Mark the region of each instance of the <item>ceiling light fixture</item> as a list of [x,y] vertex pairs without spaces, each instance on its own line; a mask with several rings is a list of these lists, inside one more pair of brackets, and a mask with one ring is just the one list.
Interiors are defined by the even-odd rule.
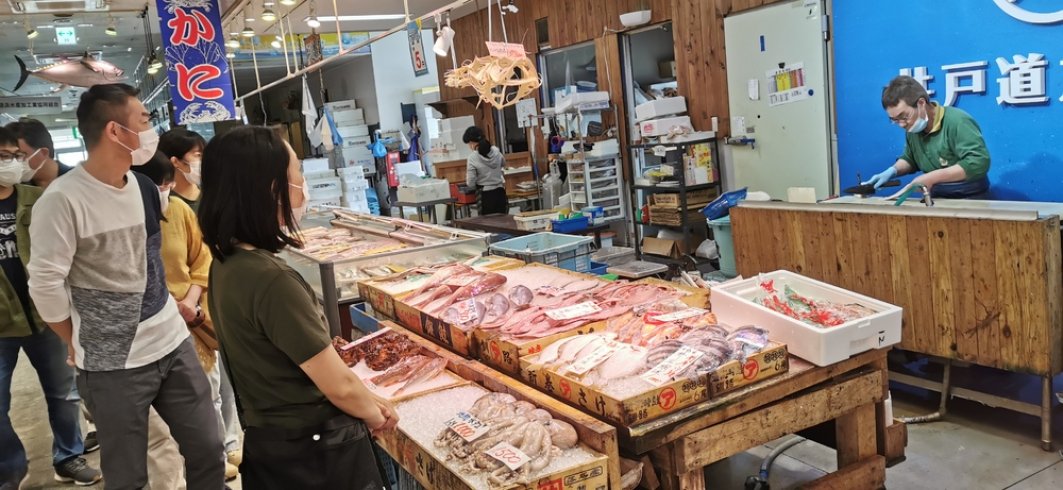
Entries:
[[273,48],[278,50],[282,48],[282,44],[280,36],[276,36],[271,42],[270,44]]
[[311,0],[309,10],[309,16],[305,20],[308,26],[314,29],[319,28],[321,24],[319,20],[316,16],[316,9],[313,0]]
[[28,19],[24,19],[24,26],[26,34],[27,39],[34,39],[39,36],[39,32],[34,28],[31,27],[28,22]]
[[255,36],[255,32],[252,28],[248,27],[245,27],[241,32],[241,36],[245,38],[252,38]]
[[117,36],[118,33],[116,27],[116,20],[112,17],[109,16],[109,22],[108,26],[105,30],[105,33],[110,36]]
[[436,55],[440,57],[444,57],[448,55],[453,45],[453,40],[456,32],[448,25],[444,25],[437,31],[437,38],[433,50]]
[[238,49],[240,46],[240,42],[237,36],[239,34],[233,33],[230,37],[225,43],[226,47],[233,49]]
[[253,22],[256,20],[254,16],[253,7],[252,5],[250,9],[246,9],[244,10],[245,22]]
[[275,12],[267,7],[263,11],[261,15],[261,20],[268,22],[272,22],[276,20],[277,16]]
[[339,22],[360,21],[394,20],[400,20],[405,19],[405,14],[375,14],[373,15],[352,15],[330,16],[323,16],[317,17],[319,21],[328,22],[341,21]]
[[226,53],[226,58],[229,59],[234,59],[235,57],[235,53],[231,51]]
[[163,67],[163,63],[161,59],[154,55],[152,55],[148,66],[149,70],[153,69],[157,71]]
[[276,3],[271,0],[266,0],[262,3],[266,7],[271,7],[275,5],[275,4]]
[[281,5],[288,6],[292,6],[296,4],[296,0],[279,0]]

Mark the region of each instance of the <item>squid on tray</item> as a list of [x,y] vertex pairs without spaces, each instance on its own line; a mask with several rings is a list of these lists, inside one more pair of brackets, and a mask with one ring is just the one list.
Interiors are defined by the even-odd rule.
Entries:
[[651,334],[652,342],[640,344],[626,343],[621,336],[629,324],[621,326],[620,332],[607,326],[607,331],[569,337],[555,342],[544,348],[538,359],[538,363],[564,373],[570,365],[609,344],[613,349],[602,362],[582,375],[567,373],[588,385],[606,388],[609,384],[646,373],[684,346],[700,351],[702,355],[684,371],[676,375],[676,379],[697,377],[708,373],[732,360],[742,361],[764,349],[769,344],[768,331],[756,326],[744,326],[731,331],[714,323],[704,323],[709,320],[715,323],[715,317],[708,313],[701,316],[680,321],[654,324],[641,323],[640,330],[653,329],[663,332],[672,332],[672,337]]
[[[477,400],[468,412],[491,427],[488,432],[471,442],[467,442],[450,429],[444,429],[433,442],[437,447],[446,448],[448,452],[447,461],[457,460],[463,472],[470,473],[489,472],[488,480],[492,485],[507,486],[515,483],[530,484],[535,474],[549,465],[552,459],[558,457],[563,450],[575,447],[578,442],[578,436],[573,426],[566,422],[553,419],[550,413],[524,401],[519,401],[511,395],[500,393],[488,393]],[[531,460],[514,472],[500,462],[484,453],[500,442],[507,442],[528,456]]]

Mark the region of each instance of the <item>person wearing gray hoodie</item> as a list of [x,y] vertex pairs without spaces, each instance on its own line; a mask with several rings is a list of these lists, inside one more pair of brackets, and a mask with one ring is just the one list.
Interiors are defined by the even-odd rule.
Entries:
[[475,187],[479,192],[480,198],[480,215],[497,214],[504,214],[508,212],[508,200],[506,195],[504,177],[504,159],[501,151],[490,143],[481,129],[475,126],[470,126],[463,135],[463,141],[475,152],[467,158],[467,176],[466,185]]

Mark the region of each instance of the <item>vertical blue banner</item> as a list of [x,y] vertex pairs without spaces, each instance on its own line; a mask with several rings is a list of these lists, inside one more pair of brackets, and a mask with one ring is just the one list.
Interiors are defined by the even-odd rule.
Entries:
[[1063,5],[1057,0],[894,0],[890,2],[836,1],[833,5],[835,76],[840,181],[842,189],[857,183],[857,172],[865,179],[891,165],[904,149],[904,131],[889,122],[881,104],[881,91],[892,78],[902,73],[915,77],[930,91],[931,99],[943,105],[957,107],[971,114],[980,126],[991,156],[991,193],[994,199],[1012,200],[1063,201],[1063,61]]
[[218,0],[156,0],[160,22],[167,72],[170,83],[177,124],[201,123],[234,119],[235,115],[230,69],[226,59],[224,45],[225,35],[221,24]]

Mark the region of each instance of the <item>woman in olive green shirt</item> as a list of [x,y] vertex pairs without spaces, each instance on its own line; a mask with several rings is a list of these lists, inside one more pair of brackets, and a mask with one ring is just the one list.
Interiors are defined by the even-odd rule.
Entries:
[[242,127],[214,138],[204,150],[202,196],[199,217],[204,239],[215,259],[210,271],[208,291],[210,309],[235,391],[245,433],[244,458],[240,468],[244,487],[259,489],[380,489],[383,485],[366,427],[372,432],[390,430],[398,423],[393,407],[372,395],[334,351],[321,310],[308,283],[274,254],[287,246],[301,246],[297,225],[308,202],[298,159],[289,146],[266,127]]

